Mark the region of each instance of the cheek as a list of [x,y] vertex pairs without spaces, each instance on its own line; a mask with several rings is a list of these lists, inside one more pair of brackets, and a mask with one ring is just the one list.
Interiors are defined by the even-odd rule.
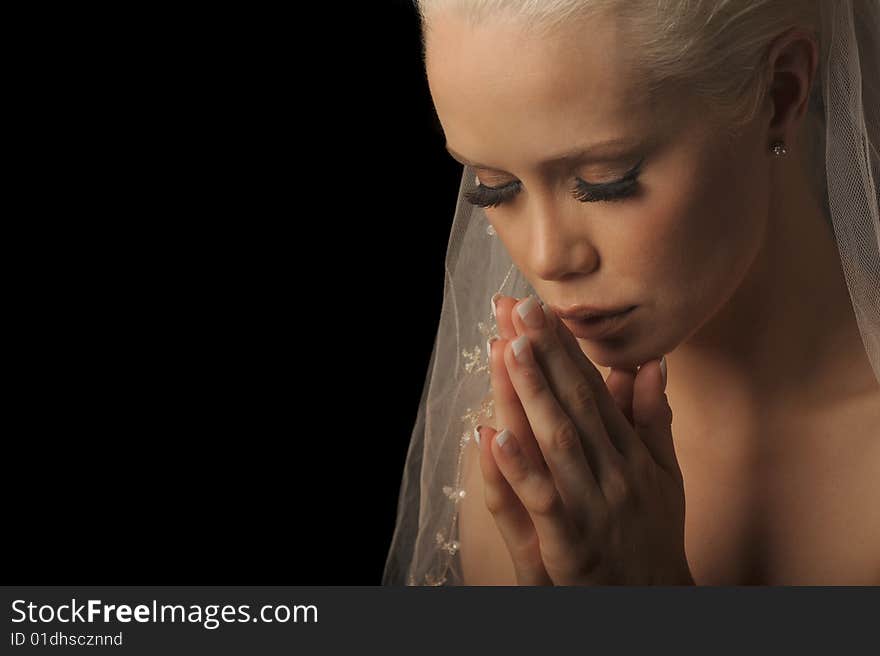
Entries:
[[695,209],[697,214],[691,224],[694,251],[700,254],[708,281],[722,296],[732,292],[743,278],[754,260],[762,243],[768,217],[769,192],[768,183],[768,172],[762,169],[762,160],[750,161],[744,157],[736,158],[732,152],[730,157],[720,159],[711,170],[713,174],[704,178],[701,184],[700,204]]
[[646,296],[670,313],[668,319],[674,321],[676,315],[698,316],[711,313],[731,295],[745,276],[760,247],[767,216],[767,172],[760,170],[760,162],[746,162],[729,154],[725,156],[684,157],[668,163],[667,175],[659,175],[642,208],[639,235],[630,243],[639,245],[628,253],[630,265],[642,280]]

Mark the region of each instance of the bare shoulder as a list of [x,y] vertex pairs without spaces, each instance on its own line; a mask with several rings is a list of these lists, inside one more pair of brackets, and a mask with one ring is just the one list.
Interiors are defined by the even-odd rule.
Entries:
[[482,585],[499,586],[516,585],[515,571],[509,553],[492,515],[486,507],[483,488],[483,479],[480,467],[478,447],[472,439],[465,445],[462,461],[463,488],[466,496],[459,502],[459,550],[464,585]]
[[[880,390],[868,403],[865,416],[864,430],[867,436],[866,443],[866,450],[873,472],[880,472]],[[873,492],[873,508],[880,508],[880,477],[875,474],[870,477],[874,480]],[[874,513],[878,523],[878,538],[880,538],[880,513]],[[878,559],[878,583],[880,583],[880,559]],[[880,554],[880,539],[878,539],[877,549]]]
[[[867,524],[868,531],[864,544],[866,562],[870,562],[868,554],[880,554],[880,514],[876,513],[876,508],[880,507],[880,478],[877,474],[880,470],[880,388],[876,393],[855,400],[850,404],[845,414],[837,418],[837,427],[846,427],[845,432],[839,429],[836,433],[849,443],[848,448],[851,452],[850,465],[845,471],[839,472],[838,481],[846,481],[851,490],[850,494],[851,500],[850,509]],[[880,584],[880,556],[874,560],[874,575],[870,580],[875,584]],[[827,434],[834,435],[830,427]]]

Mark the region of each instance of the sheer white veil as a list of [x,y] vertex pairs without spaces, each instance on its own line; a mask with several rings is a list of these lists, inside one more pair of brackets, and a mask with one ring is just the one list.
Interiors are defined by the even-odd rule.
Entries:
[[[464,167],[447,250],[443,302],[439,324],[402,477],[394,532],[382,579],[382,585],[462,585],[459,553],[458,510],[464,496],[462,458],[477,423],[491,423],[486,338],[497,334],[490,299],[497,292],[517,298],[536,293],[512,261],[500,239],[495,238],[483,210],[463,198],[475,186],[473,169]],[[878,187],[880,172],[880,0],[829,0],[821,5],[820,60],[810,105],[822,122],[820,138],[825,160],[821,182],[827,214],[831,221],[855,315],[868,358],[880,383],[880,191]]]

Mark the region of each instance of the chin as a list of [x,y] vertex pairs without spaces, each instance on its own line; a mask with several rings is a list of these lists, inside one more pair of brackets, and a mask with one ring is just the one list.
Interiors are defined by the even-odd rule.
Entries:
[[577,340],[583,353],[596,365],[601,367],[635,371],[644,363],[652,359],[661,357],[666,351],[661,352],[653,347],[648,347],[625,339],[597,341],[577,338]]
[[642,363],[635,361],[631,355],[621,350],[616,350],[613,346],[609,346],[605,344],[597,345],[595,341],[583,339],[577,339],[582,351],[595,365],[608,368],[629,369],[635,369]]

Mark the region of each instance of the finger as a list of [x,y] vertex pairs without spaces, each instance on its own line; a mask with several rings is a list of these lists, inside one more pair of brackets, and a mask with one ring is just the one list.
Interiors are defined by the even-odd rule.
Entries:
[[[540,559],[538,536],[528,512],[499,470],[489,448],[484,445],[481,449],[481,467],[484,475],[486,505],[496,518],[496,523],[508,547],[520,585],[544,585],[542,575],[533,561],[536,556]],[[503,353],[507,340],[493,337],[488,344],[489,352],[488,356],[495,422],[502,427],[513,427],[522,435],[531,435],[531,429],[524,411],[510,380],[503,362]],[[532,436],[530,449],[526,449],[536,466],[547,468],[536,442]],[[495,431],[490,427],[486,427],[491,434],[486,437],[493,440]],[[483,448],[488,449],[488,456],[483,456]]]
[[510,316],[511,309],[518,299],[499,294],[494,295],[492,301],[495,314],[496,323],[498,327],[498,334],[503,338],[508,340],[513,339],[517,336]]
[[[604,383],[596,386],[596,401],[610,440],[623,455],[629,460],[646,455],[644,445],[635,433],[631,424],[620,410]],[[602,378],[595,366],[584,354],[576,338],[568,328],[546,304],[544,308],[547,321],[554,326],[561,342],[585,376],[593,380]]]
[[527,510],[497,465],[491,446],[497,431],[489,426],[479,426],[475,435],[480,452],[480,465],[484,482],[484,494],[486,505],[493,517],[511,556],[518,585],[545,585],[552,584],[543,563],[537,531]]
[[570,553],[572,545],[577,543],[575,530],[556,484],[549,472],[534,470],[520,448],[520,442],[510,430],[504,430],[495,435],[491,441],[492,452],[500,470],[530,515],[539,539],[540,553],[546,554],[555,561],[575,555]]
[[555,330],[546,319],[545,313],[534,296],[530,296],[516,304],[511,315],[517,334],[526,337],[554,396],[564,412],[576,426],[586,455],[595,477],[601,484],[613,468],[623,469],[625,463],[623,457],[610,440],[597,404],[598,388],[605,386],[600,374],[596,377],[584,374],[563,346]]
[[576,516],[586,517],[604,501],[604,496],[585,454],[578,428],[559,404],[534,356],[527,337],[522,335],[505,348],[504,359],[510,379],[519,398],[539,447],[556,483],[557,488],[567,508]]
[[[494,487],[486,489],[486,502],[491,512],[493,508],[504,508],[502,520],[495,519],[503,536],[507,533],[505,540],[517,571],[517,579],[521,585],[543,585],[544,583],[529,583],[542,580],[540,574],[535,574],[531,558],[535,554],[529,549],[537,549],[538,536],[528,512],[496,466],[490,452],[489,457],[481,458],[481,464],[485,459],[487,468],[484,472],[484,480],[492,482]],[[489,341],[489,364],[495,423],[502,428],[507,427],[529,438],[523,448],[534,468],[549,471],[532,432],[526,414],[511,382],[502,356],[508,340],[495,338]]]
[[655,462],[676,478],[680,478],[681,472],[675,451],[672,433],[672,411],[665,393],[665,378],[660,365],[661,359],[665,362],[665,358],[652,360],[642,365],[635,380],[633,406],[634,424],[636,431]]
[[635,370],[612,368],[611,371],[605,381],[606,386],[615,403],[630,423],[633,424],[632,409],[632,405],[634,389],[634,383],[637,371]]
[[504,362],[504,353],[508,340],[495,338],[489,341],[489,355],[490,377],[494,406],[495,422],[501,429],[506,428],[523,437],[523,448],[535,467],[547,468],[546,462],[535,439],[527,416],[510,378]]

